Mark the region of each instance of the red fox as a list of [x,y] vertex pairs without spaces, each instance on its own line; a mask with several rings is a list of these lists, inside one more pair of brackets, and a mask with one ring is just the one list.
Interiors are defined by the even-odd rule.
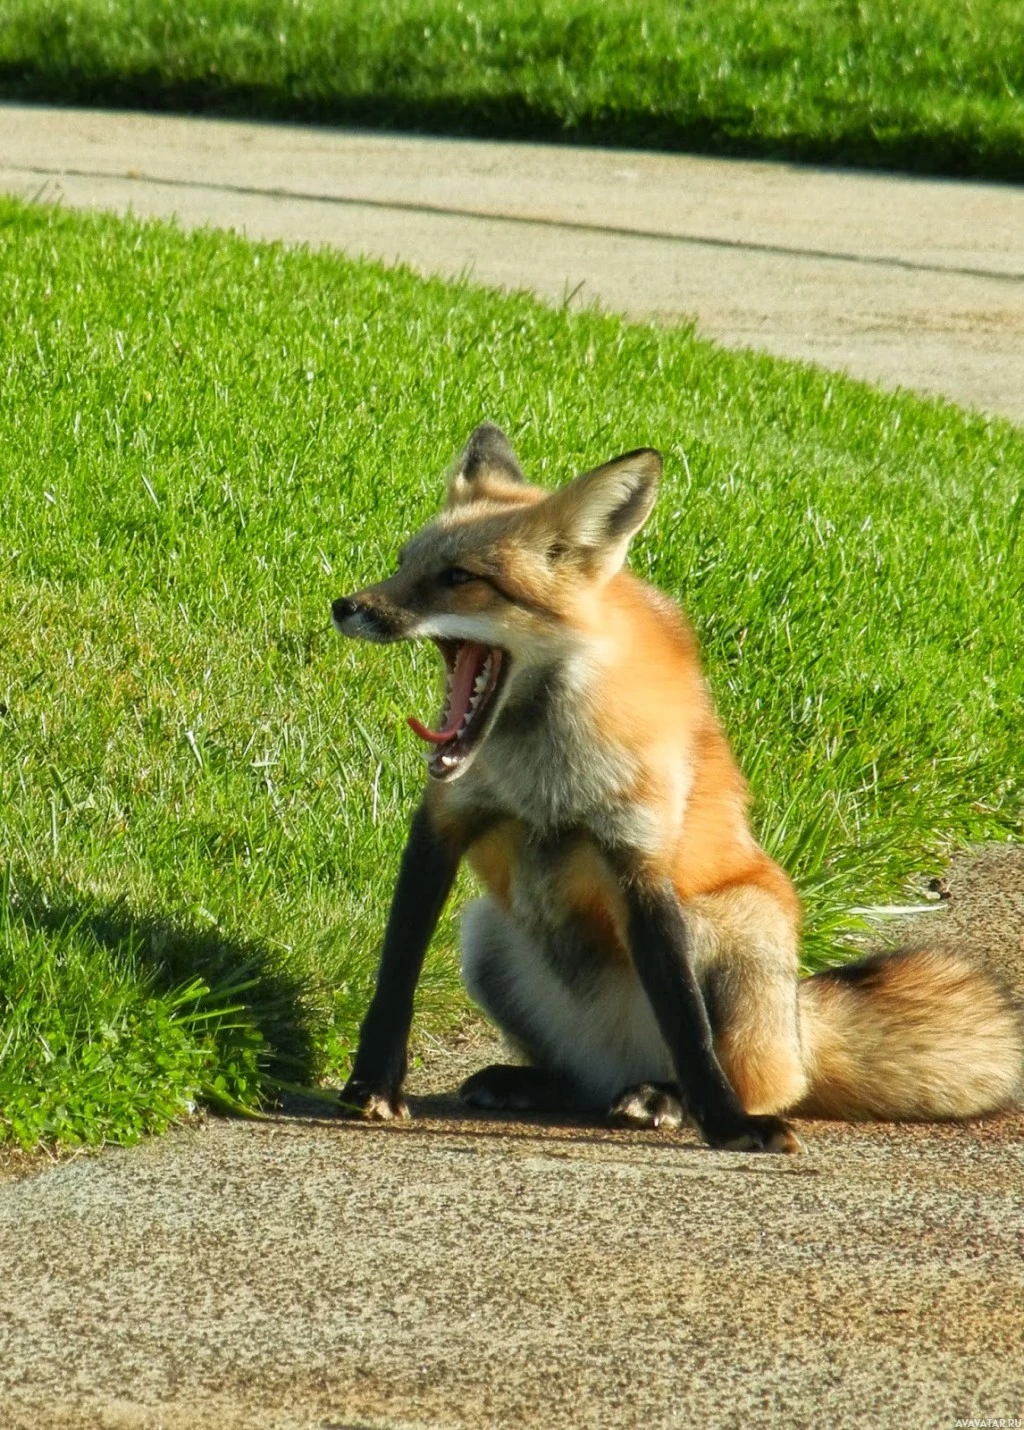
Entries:
[[408,1115],[402,1093],[414,993],[425,952],[463,855],[487,890],[464,914],[462,967],[468,989],[524,1059],[478,1071],[459,1090],[476,1107],[606,1112],[617,1121],[647,1128],[692,1118],[710,1145],[734,1150],[799,1151],[802,1144],[784,1115],[850,1119],[948,1119],[988,1113],[1012,1102],[1020,1084],[1023,1036],[1013,1007],[992,978],[955,957],[927,950],[878,955],[802,979],[797,975],[801,906],[788,876],[755,842],[748,820],[748,792],[708,695],[694,634],[672,601],[623,569],[628,546],[653,508],[663,460],[653,448],[629,452],[551,492],[527,483],[505,434],[488,423],[476,429],[450,474],[445,510],[403,546],[395,575],[331,606],[338,632],[376,642],[432,638],[446,663],[447,692],[438,728],[408,721],[428,746],[426,792],[412,823],[386,930],[378,978],[341,1104],[344,1114],[379,1120]]

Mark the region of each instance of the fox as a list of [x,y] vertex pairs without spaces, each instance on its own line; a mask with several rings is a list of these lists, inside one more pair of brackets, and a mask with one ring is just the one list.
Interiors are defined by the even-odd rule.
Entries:
[[995,978],[956,955],[926,948],[880,953],[800,976],[801,905],[795,886],[752,834],[749,790],[712,702],[694,630],[674,601],[628,571],[627,550],[653,510],[664,461],[654,448],[632,450],[551,490],[528,482],[503,430],[484,422],[449,469],[443,510],[401,547],[394,575],[332,603],[332,624],[341,635],[373,642],[431,640],[444,660],[446,696],[436,728],[410,716],[408,724],[425,745],[427,784],[412,819],[387,922],[377,976],[339,1108],[342,1115],[380,1122],[409,1116],[404,1090],[415,991],[429,942],[464,859],[483,887],[461,918],[461,969],[469,994],[500,1030],[517,1060],[484,1067],[458,1089],[464,1104],[480,1109],[605,1117],[621,1127],[674,1129],[689,1120],[713,1149],[790,1154],[806,1150],[792,1119],[946,1120],[978,1117],[1007,1107],[1019,1095],[1024,1047],[1018,1011]]

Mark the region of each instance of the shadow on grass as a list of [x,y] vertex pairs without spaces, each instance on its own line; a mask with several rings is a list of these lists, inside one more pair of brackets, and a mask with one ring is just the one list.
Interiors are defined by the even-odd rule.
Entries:
[[1013,183],[1024,181],[1024,156],[1016,133],[998,133],[983,137],[937,118],[931,131],[883,128],[869,115],[846,123],[842,134],[760,134],[754,131],[749,114],[718,115],[657,113],[642,105],[576,114],[570,124],[555,106],[528,95],[421,96],[389,92],[362,94],[303,92],[269,82],[236,82],[215,74],[173,79],[155,67],[130,71],[80,73],[0,63],[0,99],[274,121],[287,121],[435,135],[658,150],[898,171],[912,174],[978,178]]
[[23,872],[11,870],[7,886],[6,920],[28,933],[83,936],[127,970],[136,970],[154,993],[172,995],[199,979],[208,991],[197,1000],[197,1008],[214,1023],[220,1012],[230,1009],[258,1034],[264,1047],[260,1059],[271,1092],[276,1082],[312,1084],[318,1073],[318,1035],[323,1016],[307,983],[286,968],[279,953],[262,941],[233,938],[216,929],[203,930],[161,912],[134,910],[124,898],[106,900],[90,896],[68,884],[48,879],[45,885]]

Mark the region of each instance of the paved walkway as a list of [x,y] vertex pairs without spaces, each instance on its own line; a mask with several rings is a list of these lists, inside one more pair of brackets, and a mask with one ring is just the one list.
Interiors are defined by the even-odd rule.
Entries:
[[1024,189],[985,184],[900,178],[772,164],[619,151],[415,138],[322,129],[0,105],[0,190],[52,201],[179,217],[183,223],[238,227],[253,236],[328,244],[450,276],[470,269],[481,281],[530,290],[551,301],[595,302],[635,317],[695,318],[701,331],[726,343],[820,362],[877,382],[938,394],[1024,423]]
[[[890,1430],[896,1425],[952,1430],[958,1417],[1024,1416],[1024,1198],[1024,1113],[964,1127],[803,1124],[807,1154],[789,1159],[709,1152],[689,1133],[651,1134],[468,1118],[438,1094],[494,1053],[487,1045],[458,1052],[434,1048],[414,1078],[413,1122],[378,1128],[291,1116],[262,1123],[217,1122],[0,1185],[0,1425],[5,1430],[506,1430],[675,1430],[759,1425]],[[953,868],[950,904],[914,932],[990,958],[1024,989],[1024,849],[998,846]]]

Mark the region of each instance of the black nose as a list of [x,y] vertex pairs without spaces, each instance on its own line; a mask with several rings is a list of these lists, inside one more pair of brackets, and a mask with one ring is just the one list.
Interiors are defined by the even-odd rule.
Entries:
[[355,601],[346,597],[339,597],[332,602],[331,610],[334,621],[340,623],[357,612],[357,606]]

